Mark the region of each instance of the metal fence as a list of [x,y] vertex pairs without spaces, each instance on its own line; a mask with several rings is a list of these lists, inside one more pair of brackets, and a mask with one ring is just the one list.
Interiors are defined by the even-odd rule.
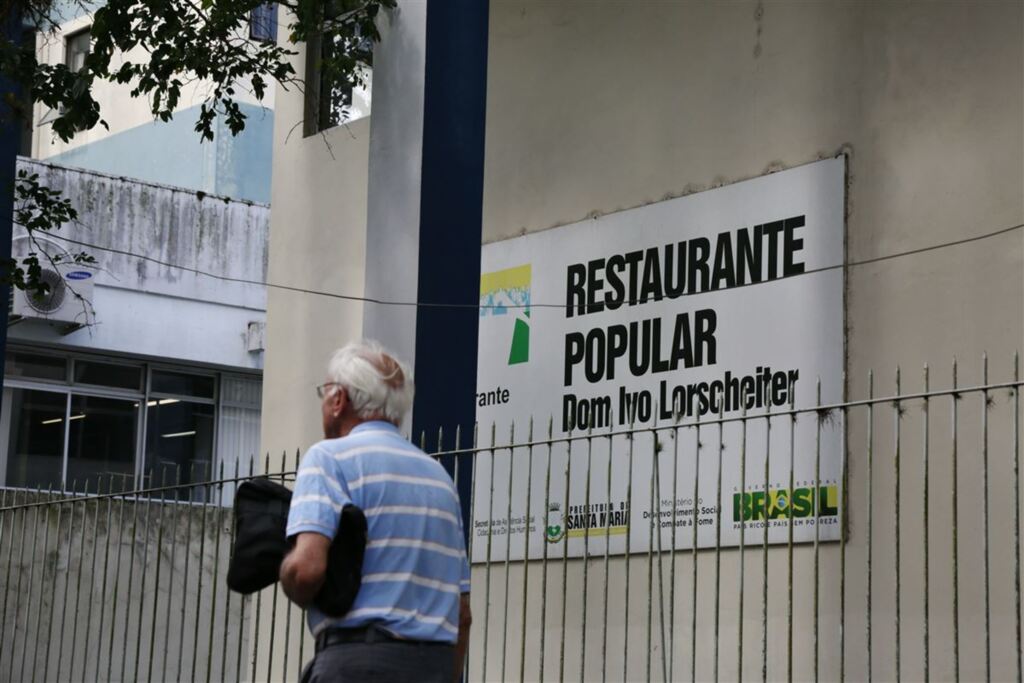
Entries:
[[[1000,367],[1004,380],[990,381],[987,359],[971,368],[976,381],[962,382],[955,362],[936,382],[925,367],[911,384],[897,370],[886,384],[870,376],[844,381],[844,394],[858,399],[767,411],[718,412],[658,419],[578,433],[556,435],[550,422],[449,432],[459,446],[434,454],[471,481],[468,529],[473,570],[473,624],[467,666],[469,680],[979,680],[1021,680],[1019,371],[1016,358]],[[275,588],[245,599],[226,590],[224,579],[234,530],[227,504],[237,483],[259,470],[286,482],[295,475],[297,455],[225,464],[204,484],[165,483],[127,494],[105,479],[99,496],[40,490],[0,492],[0,680],[295,680],[313,652],[300,612]],[[423,445],[445,443],[444,435],[430,436]]]
[[75,485],[67,491],[0,491],[0,539],[3,551],[0,555],[0,681],[155,680],[235,680],[247,670],[253,600],[226,591],[225,576],[232,535],[231,510],[220,505],[235,479],[177,486],[166,483],[126,494],[121,475],[99,478],[99,494],[75,495]]

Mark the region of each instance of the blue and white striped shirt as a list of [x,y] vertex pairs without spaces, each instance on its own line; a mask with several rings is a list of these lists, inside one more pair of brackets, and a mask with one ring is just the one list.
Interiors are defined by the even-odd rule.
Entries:
[[452,480],[441,465],[403,438],[394,424],[374,420],[356,426],[347,437],[318,442],[302,457],[288,517],[287,536],[311,531],[334,538],[343,506],[351,503],[361,508],[367,517],[368,537],[360,589],[350,611],[342,618],[330,618],[312,606],[308,611],[308,625],[315,636],[329,627],[355,628],[373,624],[400,638],[428,641],[456,642],[458,631],[460,593],[470,592],[470,570],[466,555],[459,502]]

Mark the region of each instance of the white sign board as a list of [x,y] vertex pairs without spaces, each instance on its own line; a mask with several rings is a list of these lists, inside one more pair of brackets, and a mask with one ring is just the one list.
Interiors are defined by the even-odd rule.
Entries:
[[[821,404],[841,401],[843,360],[844,159],[834,159],[489,245],[483,247],[477,402],[481,444],[490,446],[492,426],[498,448],[479,452],[474,478],[472,561],[631,553],[658,549],[723,546],[762,542],[767,521],[769,542],[837,539],[841,465],[839,420],[821,420],[815,411],[766,419],[765,414],[819,405],[815,382],[821,378]],[[507,448],[530,440],[531,420],[533,447]]]

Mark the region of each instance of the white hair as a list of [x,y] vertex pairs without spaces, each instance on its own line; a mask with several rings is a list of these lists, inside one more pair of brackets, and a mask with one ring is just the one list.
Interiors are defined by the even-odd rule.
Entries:
[[412,406],[414,387],[412,374],[408,367],[383,348],[379,343],[367,340],[350,343],[335,351],[328,364],[328,380],[345,388],[355,413],[362,419],[383,419],[398,425]]

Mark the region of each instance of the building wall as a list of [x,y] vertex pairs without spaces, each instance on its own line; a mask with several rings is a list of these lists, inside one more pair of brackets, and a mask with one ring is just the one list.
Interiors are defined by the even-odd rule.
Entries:
[[8,616],[0,635],[4,653],[2,662],[7,680],[30,678],[33,672],[50,680],[206,680],[237,680],[250,658],[249,626],[255,613],[253,599],[226,590],[226,579],[231,543],[231,511],[215,507],[110,498],[60,505],[61,494],[3,491],[0,498],[5,505],[48,502],[43,506],[2,513],[6,554],[0,586]]
[[[376,111],[373,117],[368,163],[366,260],[368,267],[366,271],[366,296],[388,301],[417,301],[418,255],[421,212],[420,192],[423,163],[424,101],[426,25],[426,3],[405,2],[380,23],[382,40],[375,54],[375,87],[373,95]],[[365,308],[363,323],[367,336],[381,341],[412,366],[415,360],[417,315],[416,307],[370,305]],[[401,264],[401,267],[380,267],[386,264]]]
[[234,138],[219,119],[214,142],[203,142],[193,128],[199,112],[198,106],[180,110],[172,121],[143,123],[100,138],[94,142],[78,144],[64,151],[46,156],[57,145],[41,145],[40,156],[50,162],[157,183],[183,187],[266,204],[270,199],[271,146],[269,142],[273,127],[273,110],[243,103],[242,110],[249,117],[244,131]]
[[[962,239],[1015,225],[1024,218],[1024,58],[1020,3],[710,2],[491,1],[483,233],[487,243],[746,179],[841,154],[847,155],[847,261],[853,263]],[[896,391],[891,372],[900,364],[906,371],[903,391],[920,388],[920,367],[931,364],[933,386],[950,387],[949,362],[956,355],[973,383],[981,381],[981,354],[989,352],[992,377],[1008,378],[1012,354],[1024,338],[1024,240],[1018,230],[982,241],[849,267],[847,278],[847,396],[864,398],[869,368],[878,371],[875,393]],[[273,234],[270,263],[301,265],[303,282],[339,277],[334,266],[322,263],[325,227],[315,219],[365,197],[363,185],[350,182],[365,167],[362,155],[344,167],[315,150],[277,161],[323,195],[299,193],[307,203],[287,220],[291,230],[286,246]],[[265,443],[284,434],[314,434],[316,409],[275,405],[320,380],[305,361],[315,341],[293,332],[322,326],[321,312],[289,304],[268,348]],[[485,595],[483,566],[474,568],[475,638],[471,646],[471,678],[501,679],[501,656],[493,638],[507,628],[518,643],[518,611],[527,595],[530,616],[541,608],[535,575],[526,591],[521,565],[512,564],[508,600],[515,614],[500,609],[501,589]],[[770,551],[770,678],[784,677],[787,555],[775,548]],[[895,576],[890,569],[876,574],[875,676],[892,677]],[[579,614],[581,594],[552,587],[548,595],[547,677],[557,677],[559,639],[566,639],[569,661],[578,656],[583,628],[574,620],[561,635],[558,620],[563,597],[571,614]],[[949,567],[942,565],[931,591],[936,607],[933,676],[952,677],[948,596]],[[617,614],[608,641],[619,647],[630,627],[646,618],[646,558],[634,557],[631,611]],[[749,601],[741,618],[733,597],[723,603],[722,623],[734,627],[738,617],[750,624],[743,663],[748,676],[760,671],[759,618]],[[797,609],[796,678],[811,677],[810,602],[803,597]],[[696,669],[711,677],[710,584],[702,584]],[[861,568],[866,548],[866,505],[862,496],[851,500],[848,551]],[[887,528],[876,532],[878,566],[892,567],[892,500],[880,493],[875,513]],[[863,610],[846,623],[852,644],[847,676],[865,679]],[[961,592],[961,629],[980,629],[983,614],[980,580]],[[995,570],[995,629],[1012,629],[1006,567]],[[865,442],[850,430],[851,489],[866,490]],[[650,648],[633,629],[627,671],[639,676]],[[737,586],[740,570],[734,549],[723,552],[721,586]],[[981,652],[966,646],[960,675],[975,679],[984,675]],[[810,547],[796,548],[794,581],[805,588],[810,580]],[[904,654],[909,676],[922,677],[918,631]],[[346,293],[361,292],[363,270],[387,266],[355,261]],[[889,459],[871,482],[880,491],[893,491],[893,472]],[[524,661],[535,667],[543,636],[531,627]],[[946,458],[931,480],[935,490],[950,491],[953,485]],[[921,560],[913,533],[914,550],[903,557],[906,576],[920,576]],[[1009,496],[995,496],[992,519],[1013,519]],[[292,95],[279,97],[277,139],[288,126],[281,112],[302,100]],[[835,620],[839,598],[834,590],[822,596],[821,614]],[[702,551],[696,560],[702,578],[714,575],[715,555]],[[830,633],[822,671],[835,676],[835,633]],[[832,545],[822,549],[823,572],[835,571],[839,550]],[[935,557],[949,557],[952,543],[947,532],[932,543]],[[492,635],[486,672],[480,668],[484,622]],[[982,481],[973,465],[960,484],[975,493]],[[580,585],[583,563],[570,562],[567,585]],[[1008,452],[1008,431],[993,435],[992,452]],[[622,564],[610,578],[611,595],[622,596]],[[891,424],[877,430],[875,444],[892,443]],[[982,540],[973,533],[963,555],[976,557]],[[1007,482],[1010,468],[1003,457],[993,481]],[[859,568],[850,595],[862,596],[866,586]],[[977,444],[978,413],[962,437]],[[992,670],[997,677],[1009,675],[1011,663],[1002,658]],[[964,528],[980,528],[976,509],[963,519]],[[518,650],[512,649],[508,677],[518,675]],[[504,585],[504,568],[489,572],[494,587]],[[275,209],[285,187],[294,188],[291,178],[275,186]],[[761,565],[747,555],[747,581]],[[587,653],[598,657],[592,622]],[[355,233],[366,220],[349,213]],[[735,642],[724,639],[721,652],[734,652]],[[609,666],[616,672],[623,662],[613,653]],[[590,603],[590,615],[601,614],[597,597]],[[735,676],[735,659],[722,672]]]
[[[215,140],[204,142],[194,130],[200,106],[209,96],[209,83],[197,82],[184,87],[173,121],[159,122],[154,119],[148,98],[131,98],[131,86],[101,81],[94,86],[93,95],[101,107],[101,116],[108,123],[78,133],[67,143],[54,136],[49,125],[56,113],[41,105],[34,107],[36,124],[31,156],[61,164],[132,177],[145,181],[179,186],[235,198],[266,203],[270,197],[272,135],[274,111],[274,88],[269,88],[264,102],[257,102],[244,83],[239,85],[237,95],[242,111],[247,117],[245,131],[234,137],[220,116],[214,126]],[[38,55],[41,61],[52,63],[64,62],[66,37],[91,26],[92,13],[77,5],[56,10],[63,21],[56,32],[37,36]],[[126,55],[128,59],[143,60],[144,52],[137,50]]]
[[[268,282],[278,286],[268,288],[264,384],[273,388],[262,395],[261,452],[272,454],[271,471],[278,471],[281,454],[286,453],[289,468],[293,467],[298,453],[322,438],[321,408],[313,389],[325,381],[326,365],[334,349],[362,336],[364,303],[343,297],[363,297],[366,274],[367,197],[370,120],[367,116],[309,137],[302,138],[303,97],[293,90],[286,97],[279,93],[274,132],[274,163],[279,170],[273,179]],[[271,637],[273,627],[267,619],[253,625],[255,638],[268,646],[251,671],[255,680],[279,676],[282,660],[299,661],[300,647],[308,654],[314,649],[300,612],[289,608],[282,598],[275,613],[278,630],[287,622],[295,635],[291,641]],[[300,70],[306,61],[302,45],[292,62]],[[267,590],[264,602],[269,613],[272,591]]]
[[[69,199],[80,213],[77,222],[52,233],[53,240],[72,251],[84,250],[98,260],[93,304],[97,323],[67,334],[43,321],[24,320],[10,329],[10,341],[34,342],[63,347],[125,353],[237,368],[260,369],[263,353],[248,351],[246,337],[250,323],[265,323],[266,295],[264,285],[268,254],[269,209],[264,205],[235,201],[22,159],[18,167],[40,175],[40,181]],[[92,245],[79,245],[64,238]]]
[[[1015,225],[1024,218],[1024,44],[1020,3],[669,3],[513,2],[491,2],[484,240],[496,241],[842,154],[848,155],[847,261],[855,262],[957,240]],[[932,386],[950,387],[952,357],[961,359],[961,383],[982,382],[981,354],[988,351],[992,378],[1012,378],[1012,356],[1024,338],[1024,243],[1018,230],[991,239],[849,268],[846,300],[848,397],[865,398],[869,368],[876,370],[875,395],[895,393],[895,367],[904,367],[903,391],[921,389],[921,366],[930,363]],[[886,464],[876,471],[876,546],[875,676],[892,677],[895,635],[891,423],[875,432]],[[851,501],[848,552],[851,573],[847,677],[866,679],[864,592],[866,452],[862,421],[850,426]],[[923,677],[919,614],[921,443],[916,432],[903,445],[916,461],[903,474],[912,494],[904,551],[904,675]],[[627,624],[647,624],[647,559],[634,557],[629,614],[622,615],[623,566],[613,571],[609,671],[622,671],[624,638],[631,637],[628,672],[639,677],[652,647],[659,666],[660,648]],[[943,504],[932,539],[932,676],[952,677],[950,582],[949,553],[949,510]],[[563,595],[571,615],[580,614],[583,564],[571,561],[565,594],[558,569],[549,576],[547,676],[557,676],[559,640],[568,643],[567,677],[577,677],[583,629],[574,616],[560,636]],[[519,675],[519,616],[524,584],[521,564],[510,568],[512,619],[492,604],[488,669],[483,673],[480,637],[473,642],[472,679],[495,680],[501,676],[500,635],[506,626],[511,634],[508,677]],[[785,677],[787,556],[782,549],[770,551],[769,679]],[[795,677],[811,677],[811,548],[796,548]],[[722,554],[722,676],[735,677],[738,558],[734,548]],[[701,552],[697,561],[701,582],[696,662],[698,678],[711,677],[715,639],[711,624],[715,555]],[[760,560],[748,556],[747,631],[744,661],[747,676],[760,674]],[[837,634],[838,594],[834,580],[822,594],[822,676],[838,676]],[[992,572],[993,634],[1012,629],[1010,559],[997,553]],[[993,467],[992,538],[1010,538],[1010,465],[1004,457]],[[961,633],[980,633],[985,612],[981,578],[961,567]],[[932,444],[941,455],[931,474],[933,491],[951,491],[948,437]],[[972,637],[961,653],[961,676],[984,677],[981,637]],[[961,473],[960,490],[980,496],[982,481],[975,455]],[[690,560],[681,557],[677,603],[688,620]],[[1008,416],[990,437],[993,452],[1009,452],[1012,439]],[[485,571],[474,569],[474,611],[483,629]],[[590,566],[596,594],[586,599],[592,616],[601,614],[601,561]],[[959,438],[977,445],[981,419],[974,405]],[[689,624],[676,628],[677,650],[689,677]],[[837,576],[838,547],[822,548],[822,576]],[[981,557],[981,533],[962,539],[961,559]],[[996,647],[992,675],[1010,677],[1014,662]],[[529,629],[526,666],[535,667],[543,636]],[[588,628],[588,656],[599,657],[600,618]],[[503,599],[504,568],[491,571],[491,601]],[[539,566],[530,580],[529,613],[537,619]],[[982,528],[977,505],[961,516],[961,530]]]
[[[313,387],[323,382],[329,354],[347,341],[361,337],[363,304],[337,295],[359,298],[363,293],[365,272],[367,177],[370,120],[366,117],[303,139],[301,131],[303,99],[296,93],[280,99],[275,124],[274,164],[283,171],[275,176],[273,186],[268,281],[274,285],[268,291],[267,362],[264,369],[265,382],[271,382],[276,390],[264,393],[263,450],[275,453],[304,448],[321,438],[320,413]],[[301,51],[293,59],[297,69],[306,59]]]
[[[849,154],[848,260],[853,261],[953,240],[1019,223],[1023,212],[1022,173],[1021,7],[1012,3],[922,5],[918,3],[659,3],[511,2],[492,2],[484,235],[489,242],[728,183],[845,152]],[[954,353],[1008,358],[1022,332],[1020,233],[974,245],[850,270],[849,297],[849,372],[858,389],[866,367],[889,368],[898,363],[946,363]],[[627,50],[607,50],[610,40],[630,46]],[[992,306],[993,301],[1017,301],[1016,306]]]

